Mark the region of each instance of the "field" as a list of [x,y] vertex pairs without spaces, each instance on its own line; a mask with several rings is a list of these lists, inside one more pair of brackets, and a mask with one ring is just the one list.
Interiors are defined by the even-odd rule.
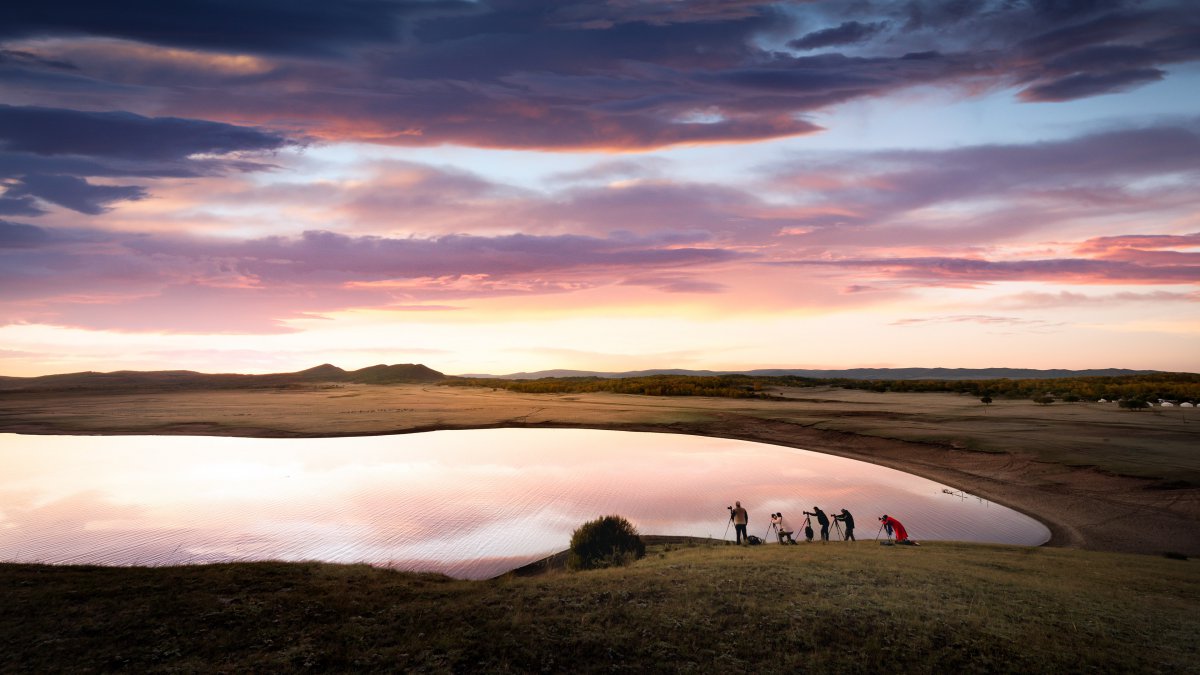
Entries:
[[0,565],[0,672],[293,672],[297,671],[498,672],[1109,672],[1200,672],[1200,573],[1194,561],[1069,550],[932,543],[917,548],[880,546],[870,542],[738,547],[700,543],[651,546],[646,558],[626,568],[469,582],[360,566],[266,563],[165,568],[95,568]]
[[600,394],[538,395],[440,385],[346,385],[247,390],[0,394],[0,432],[72,434],[195,434],[287,437],[406,433],[439,429],[512,426],[583,427],[696,434],[753,440],[838,454],[916,473],[1024,511],[1050,526],[1051,546],[1031,548],[928,542],[919,547],[883,547],[871,542],[734,547],[701,540],[652,545],[649,556],[628,568],[575,573],[560,571],[474,582],[367,567],[306,563],[250,563],[170,568],[114,568],[0,564],[0,672],[295,672],[560,672],[1200,672],[1200,567],[1187,557],[1200,554],[1200,421],[1187,409],[1131,412],[1093,403],[1038,405],[1024,401],[998,401],[987,408],[971,397],[804,388],[777,391],[786,401]]
[[1028,401],[1000,400],[986,407],[973,397],[938,393],[882,393],[834,388],[801,388],[776,391],[784,400],[636,396],[612,394],[523,394],[499,390],[422,385],[336,385],[240,390],[0,394],[0,432],[76,434],[195,434],[293,437],[404,433],[440,429],[516,426],[581,427],[686,433],[753,440],[841,455],[892,467],[936,480],[1027,513],[1051,527],[1052,545],[1111,551],[1200,555],[1200,413],[1195,409],[1120,410],[1112,404],[1082,403],[1038,405]]

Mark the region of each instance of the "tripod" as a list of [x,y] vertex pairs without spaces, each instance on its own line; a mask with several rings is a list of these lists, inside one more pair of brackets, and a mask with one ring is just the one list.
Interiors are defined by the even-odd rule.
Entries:
[[835,516],[832,521],[837,532],[839,537],[843,540],[846,539],[842,532],[839,522]]
[[807,542],[811,542],[813,538],[812,533],[812,526],[810,517],[806,515],[805,522],[805,537]]
[[763,537],[764,542],[768,541],[767,537],[772,530],[774,530],[778,537],[778,530],[776,522],[771,522],[767,530],[764,534],[764,539]]
[[727,536],[729,527],[733,520],[733,515],[731,514],[724,532],[722,539],[727,541]]
[[[878,541],[879,534],[883,532],[884,528],[886,525],[886,523],[881,523],[879,530],[878,530],[876,535],[875,540]],[[888,537],[889,542],[891,538],[891,534],[889,530]]]

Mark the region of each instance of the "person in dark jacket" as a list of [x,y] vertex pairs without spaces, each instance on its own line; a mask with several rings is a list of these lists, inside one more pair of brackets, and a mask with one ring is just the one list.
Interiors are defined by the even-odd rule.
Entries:
[[805,515],[814,516],[816,517],[820,528],[821,537],[822,541],[829,541],[829,529],[830,521],[827,515],[822,510],[815,506],[813,508],[813,512],[804,512]]
[[847,510],[843,508],[840,513],[834,516],[835,520],[842,522],[845,526],[844,540],[857,541],[853,533],[854,529],[854,520],[852,514]]

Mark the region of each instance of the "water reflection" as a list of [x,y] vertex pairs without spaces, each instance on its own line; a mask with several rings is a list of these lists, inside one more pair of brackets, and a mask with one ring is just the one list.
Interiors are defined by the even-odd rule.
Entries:
[[771,512],[781,512],[797,525],[814,504],[832,514],[845,507],[856,516],[860,540],[874,537],[877,516],[885,512],[903,521],[914,539],[947,539],[1037,545],[1050,538],[1046,527],[1014,511],[978,500],[947,499],[944,485],[885,468],[827,455],[747,442],[676,435],[580,430],[493,429],[392,436],[325,439],[258,439],[202,437],[0,436],[0,561],[153,565],[263,559],[368,562],[469,578],[489,577],[566,547],[571,531],[585,520],[613,512],[626,516],[644,533],[721,537],[727,522],[726,506],[740,499],[750,512],[749,533],[765,536]]

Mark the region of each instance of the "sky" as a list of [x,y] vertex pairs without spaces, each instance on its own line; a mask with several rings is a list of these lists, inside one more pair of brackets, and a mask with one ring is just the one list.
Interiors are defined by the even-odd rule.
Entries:
[[95,2],[48,0],[7,7],[0,28],[0,375],[163,369],[256,373],[293,371],[328,362],[351,370],[379,363],[422,363],[448,374],[503,373],[558,368],[591,370],[906,367],[1132,368],[1200,372],[1200,18],[1183,0],[1016,0],[759,2],[754,0],[353,0],[206,0]]

